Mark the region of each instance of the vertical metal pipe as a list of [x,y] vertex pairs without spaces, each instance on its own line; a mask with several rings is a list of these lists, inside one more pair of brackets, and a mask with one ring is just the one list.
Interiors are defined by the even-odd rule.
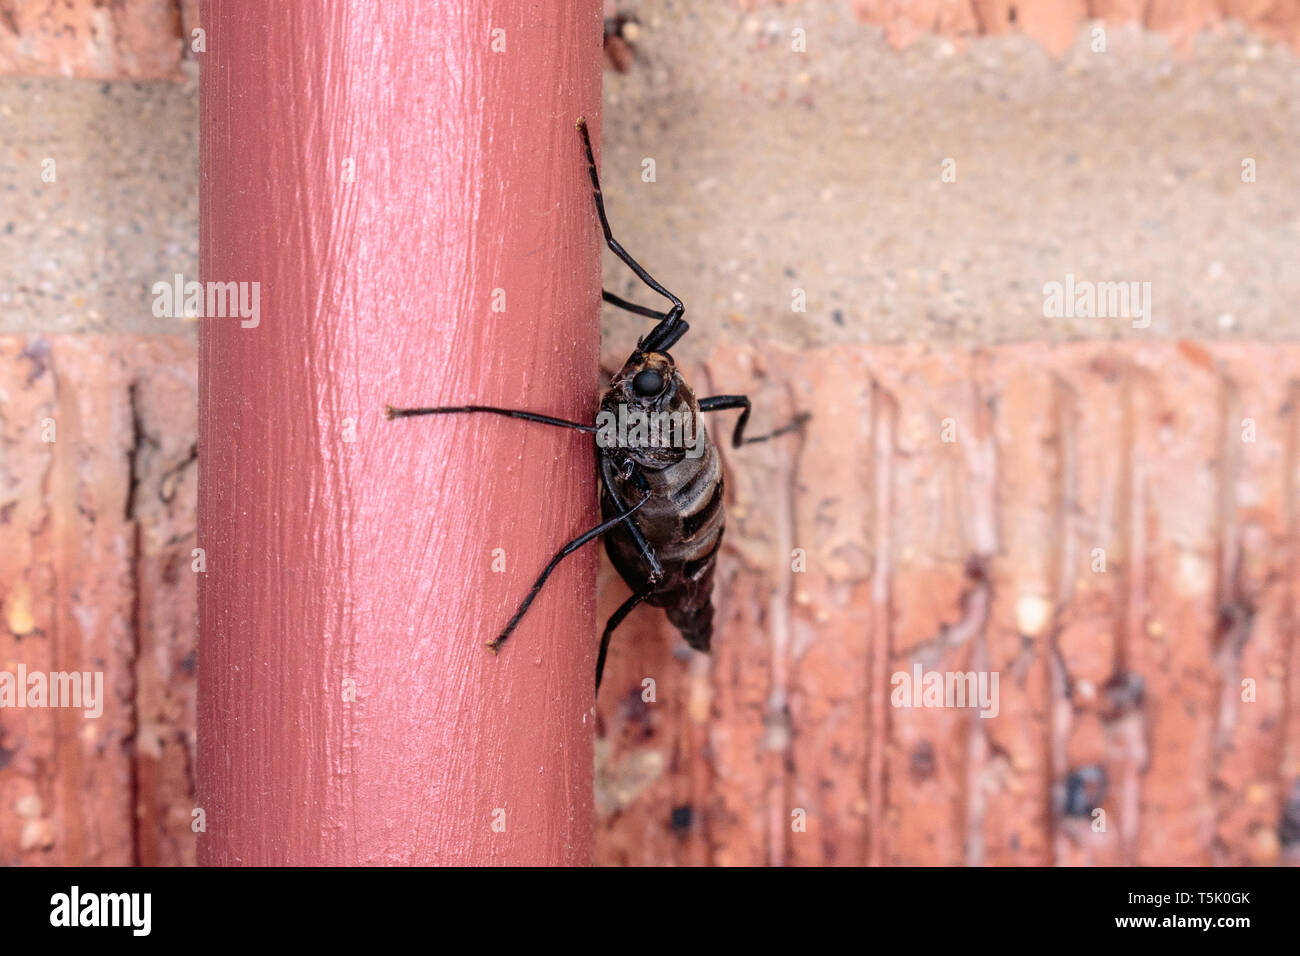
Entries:
[[243,297],[244,315],[203,318],[200,349],[200,541],[206,566],[200,585],[199,862],[206,864],[581,864],[591,857],[595,549],[568,558],[497,659],[485,647],[557,546],[598,521],[590,436],[488,415],[384,421],[384,404],[483,403],[589,419],[596,405],[600,244],[574,120],[599,112],[601,11],[596,0],[547,7],[462,0],[207,1],[202,11],[201,271],[208,306],[216,283]]

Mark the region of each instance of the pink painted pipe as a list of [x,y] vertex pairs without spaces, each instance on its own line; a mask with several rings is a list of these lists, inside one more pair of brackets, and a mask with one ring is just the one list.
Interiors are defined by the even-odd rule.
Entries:
[[591,861],[595,548],[567,558],[498,658],[485,649],[554,550],[598,521],[590,436],[489,415],[384,421],[383,406],[482,403],[585,419],[594,413],[598,373],[599,233],[574,120],[584,113],[598,130],[602,10],[596,0],[545,6],[465,0],[294,0],[209,0],[202,8],[201,279],[257,284],[257,317],[203,318],[200,353],[200,544],[207,560],[200,588],[199,804],[204,813],[198,853],[202,864],[583,864]]

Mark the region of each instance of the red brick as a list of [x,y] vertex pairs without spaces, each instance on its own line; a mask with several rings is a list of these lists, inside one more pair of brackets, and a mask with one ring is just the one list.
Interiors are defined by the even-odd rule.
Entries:
[[[648,610],[616,653],[668,669],[646,735],[634,742],[626,731],[627,689],[598,703],[606,729],[621,720],[623,756],[634,750],[656,777],[600,823],[598,859],[606,862],[1075,864],[1269,862],[1279,858],[1281,805],[1296,781],[1295,717],[1283,703],[1296,678],[1288,624],[1295,605],[1296,385],[1300,347],[1241,343],[1083,344],[926,352],[914,347],[720,351],[708,361],[706,381],[716,390],[753,392],[756,422],[779,421],[795,407],[815,413],[801,444],[727,451],[730,522],[719,570],[719,623],[714,656],[677,662],[681,642]],[[917,659],[936,670],[998,669],[1001,713],[990,721],[956,710],[902,710],[889,706],[889,675]],[[1106,772],[1105,829],[1061,813],[1068,776],[1096,764]],[[1237,602],[1254,610],[1239,664],[1219,640],[1220,606]],[[1259,677],[1257,703],[1228,711],[1239,670]],[[689,832],[670,833],[670,810],[688,801],[695,812]],[[791,575],[787,545],[807,546],[808,572]],[[1256,418],[1258,441],[1241,445],[1239,416]],[[807,833],[790,833],[789,811],[807,810]],[[942,418],[954,418],[959,441],[940,441]],[[1125,694],[1134,674],[1143,680],[1145,695]],[[1105,549],[1105,570],[1093,571],[1093,548]],[[774,719],[788,701],[789,723]]]
[[[4,392],[3,485],[0,513],[11,547],[0,553],[0,592],[4,597],[4,628],[0,630],[0,665],[13,672],[21,661],[31,671],[103,671],[105,698],[103,716],[93,720],[74,709],[4,710],[0,715],[6,761],[0,772],[0,859],[12,863],[131,864],[150,840],[136,837],[137,810],[182,805],[187,819],[192,803],[184,737],[193,732],[193,710],[185,705],[187,679],[158,678],[163,643],[182,656],[194,648],[193,581],[188,568],[173,581],[154,570],[194,527],[192,479],[175,470],[174,446],[194,440],[193,346],[178,340],[113,337],[0,338],[0,390]],[[187,821],[169,846],[149,855],[153,862],[176,863],[193,860]],[[165,779],[151,776],[146,749],[167,757],[174,768]],[[145,498],[165,484],[171,490],[166,521]],[[164,696],[182,702],[156,713],[151,704]],[[54,422],[54,442],[41,440],[46,421]],[[139,742],[158,734],[168,743],[148,748]]]
[[[605,863],[699,864],[948,863],[1275,863],[1286,859],[1278,822],[1300,776],[1295,639],[1300,345],[1168,342],[927,351],[918,347],[721,350],[688,372],[701,391],[749,391],[756,431],[811,410],[807,434],[725,452],[730,520],[718,575],[718,625],[712,658],[688,652],[657,609],[639,608],[615,641],[598,709],[598,861]],[[4,398],[1,518],[12,546],[0,552],[0,655],[7,670],[104,669],[111,698],[100,721],[64,711],[0,711],[0,861],[190,863],[193,607],[193,349],[184,341],[107,338],[0,339],[0,388]],[[1000,716],[984,721],[969,711],[892,708],[889,677],[920,659],[927,669],[999,671]],[[1070,772],[1095,763],[1107,773],[1106,831],[1058,812]],[[601,576],[601,612],[608,616],[627,592],[607,566]],[[1124,701],[1114,685],[1126,674],[1141,676],[1146,694]],[[711,436],[725,446],[735,413],[711,416]],[[42,419],[56,421],[57,442],[40,441]],[[1257,700],[1241,702],[1240,680],[1254,678]],[[806,550],[806,572],[791,571],[792,549]],[[654,677],[657,701],[641,701],[643,678]],[[958,441],[942,442],[943,418],[953,418]],[[806,833],[790,829],[794,809],[806,812]],[[1242,442],[1243,418],[1255,421],[1255,442]],[[1105,571],[1092,570],[1093,548],[1105,549]]]
[[177,77],[182,48],[180,37],[181,17],[175,0],[135,0],[111,4],[91,0],[0,0],[0,74],[55,75],[107,79],[151,80]]
[[978,23],[970,0],[919,0],[913,3],[906,0],[854,0],[852,8],[859,20],[884,25],[887,42],[896,47],[904,47],[922,35],[930,32],[951,36],[965,36],[977,33]]
[[1088,7],[1088,13],[1090,17],[1116,22],[1141,22],[1145,11],[1148,5],[1148,0],[1089,0]]

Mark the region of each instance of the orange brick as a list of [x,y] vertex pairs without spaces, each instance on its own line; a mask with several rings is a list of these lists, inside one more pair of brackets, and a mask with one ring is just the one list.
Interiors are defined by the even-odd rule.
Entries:
[[[1283,749],[1293,716],[1283,704],[1296,679],[1289,629],[1295,598],[1296,381],[1300,379],[1300,346],[1166,342],[1007,346],[980,351],[840,347],[795,353],[760,348],[718,351],[698,380],[755,396],[755,422],[776,422],[796,408],[815,413],[802,442],[726,452],[731,519],[719,571],[719,626],[713,658],[679,658],[679,639],[649,611],[617,653],[668,671],[642,741],[630,740],[628,686],[598,703],[603,728],[625,728],[611,745],[655,768],[656,778],[601,821],[597,858],[605,862],[1074,864],[1266,862],[1281,858],[1281,807],[1296,786],[1296,749]],[[1000,675],[999,717],[984,721],[967,710],[908,710],[889,706],[890,675],[919,661],[934,670],[996,669]],[[1070,788],[1101,773],[1103,822],[1063,813]],[[1239,657],[1223,650],[1220,607],[1236,603],[1252,610]],[[1230,711],[1239,673],[1260,674],[1257,702]],[[687,800],[696,813],[688,831],[670,832],[671,809]],[[790,571],[789,545],[807,546],[808,572]],[[1241,443],[1239,416],[1256,419],[1257,441]],[[807,811],[807,832],[790,832],[790,809]],[[943,419],[953,419],[957,441],[942,442]]]
[[[109,5],[98,0],[25,0],[19,3],[0,3],[0,74],[77,76],[86,78],[146,80],[176,78],[182,53],[180,11],[174,0],[133,0]],[[186,0],[187,13],[197,7],[192,0]]]
[[[194,524],[193,466],[185,463],[194,435],[194,353],[191,344],[170,338],[72,337],[0,338],[0,387],[4,400],[1,516],[7,547],[0,552],[0,580],[5,626],[0,629],[0,665],[6,670],[103,672],[105,698],[102,717],[89,718],[75,708],[0,710],[0,860],[12,863],[128,865],[156,841],[145,830],[170,833],[169,843],[148,852],[149,863],[193,862],[188,740],[193,732],[192,679],[168,670],[194,650],[194,581],[186,560],[183,575],[175,564],[192,537]],[[144,818],[137,836],[137,813],[175,809],[167,819]],[[150,773],[156,763],[169,764],[168,774]],[[171,500],[164,503],[147,500],[160,493]]]

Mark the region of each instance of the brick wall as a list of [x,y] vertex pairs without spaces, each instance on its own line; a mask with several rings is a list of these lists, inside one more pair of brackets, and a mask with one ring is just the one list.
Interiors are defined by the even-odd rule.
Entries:
[[[1169,35],[1178,44],[1185,45],[1200,32],[1234,19],[1256,32],[1300,48],[1300,8],[1283,0],[1014,0],[850,0],[851,11],[859,20],[882,26],[890,43],[902,47],[928,32],[958,38],[1021,32],[1033,37],[1054,52],[1062,52],[1074,42],[1081,24],[1089,18],[1118,23],[1139,23]],[[111,5],[92,0],[0,0],[0,74],[49,75],[145,80],[176,78],[186,57],[192,57],[193,30],[200,27],[199,0],[135,0]],[[756,0],[741,0],[741,7],[757,8]],[[619,9],[635,9],[636,4],[613,4]]]
[[[1151,345],[1006,346],[978,351],[904,348],[721,350],[693,376],[747,389],[767,417],[803,407],[814,414],[806,436],[727,453],[731,521],[719,571],[719,626],[712,660],[688,653],[656,609],[639,609],[615,641],[599,709],[599,858],[603,863],[1268,863],[1295,857],[1300,717],[1294,706],[1300,663],[1294,652],[1300,348],[1182,342]],[[0,340],[5,394],[1,657],[9,671],[103,670],[108,700],[100,721],[67,711],[7,709],[0,724],[0,842],[6,862],[183,863],[192,861],[194,387],[193,349],[182,340],[66,336]],[[999,714],[892,706],[892,675],[928,671],[997,670]],[[1104,780],[1105,832],[1070,808],[1074,792],[1094,776]],[[605,569],[600,610],[611,614],[625,588]]]
[[197,489],[195,355],[189,342],[157,337],[0,337],[0,531],[5,541],[0,553],[0,667],[9,671],[103,673],[102,717],[87,720],[84,709],[5,707],[0,720],[0,864],[192,864],[195,630],[196,575],[191,571]]
[[[815,415],[804,437],[727,453],[729,529],[719,568],[719,628],[710,660],[687,652],[656,609],[640,608],[616,638],[597,715],[598,861],[606,864],[1029,863],[1300,863],[1300,658],[1295,652],[1300,354],[1293,345],[1172,341],[1131,344],[796,348],[758,343],[740,330],[691,374],[752,396],[768,422],[805,408]],[[184,864],[193,863],[195,358],[188,336],[122,335],[125,319],[106,316],[107,336],[29,332],[0,339],[0,667],[105,673],[106,705],[98,721],[69,710],[0,711],[0,863]],[[0,3],[0,74],[171,81],[182,75],[198,3]],[[1075,38],[1084,15],[1145,22],[1182,42],[1230,17],[1295,46],[1300,13],[1286,3],[857,2],[851,8],[901,47],[931,31],[955,38],[1022,30],[1056,51]],[[922,670],[999,672],[999,714],[891,706],[891,677]],[[627,593],[606,565],[599,607],[608,616]],[[1093,802],[1105,811],[1105,830],[1094,829]]]
[[[613,646],[600,708],[599,859],[610,864],[1273,864],[1296,857],[1296,799],[1300,794],[1295,627],[1300,348],[1172,342],[1153,345],[1013,345],[984,350],[889,348],[719,351],[698,374],[750,393],[775,421],[794,406],[814,413],[805,439],[727,452],[730,526],[719,569],[721,596],[712,662],[687,653],[657,610],[639,609]],[[987,719],[971,709],[894,707],[892,677],[922,672],[998,671],[1000,711]],[[601,610],[611,613],[625,589],[606,579]],[[1083,798],[1098,779],[1103,820]]]

